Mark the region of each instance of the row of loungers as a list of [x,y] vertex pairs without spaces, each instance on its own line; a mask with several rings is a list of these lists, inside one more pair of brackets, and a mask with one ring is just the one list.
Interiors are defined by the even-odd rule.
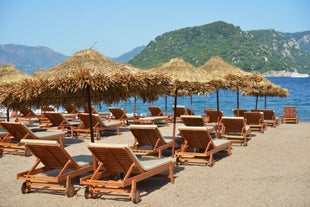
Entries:
[[[174,183],[174,174],[173,169],[175,165],[186,163],[192,163],[207,164],[209,167],[214,165],[213,154],[224,151],[230,156],[232,143],[237,143],[246,146],[247,141],[251,139],[251,128],[247,126],[244,117],[222,117],[220,123],[212,124],[205,119],[205,117],[185,115],[181,116],[185,126],[179,127],[180,136],[175,138],[164,136],[161,133],[157,125],[130,125],[129,128],[134,137],[134,144],[131,146],[120,144],[91,143],[87,146],[93,156],[83,156],[71,157],[65,149],[64,150],[62,139],[66,134],[61,131],[54,131],[54,135],[47,135],[51,131],[43,129],[30,129],[21,123],[0,122],[3,126],[10,125],[19,124],[18,128],[25,128],[29,131],[30,137],[24,136],[20,142],[38,158],[31,169],[17,174],[17,179],[26,181],[22,184],[22,193],[30,193],[32,189],[55,190],[63,189],[67,196],[71,197],[75,195],[74,180],[75,177],[80,177],[79,183],[86,186],[84,196],[88,199],[103,194],[114,194],[127,196],[135,203],[140,202],[140,193],[137,188],[137,182],[156,175],[163,177],[169,178],[171,183]],[[175,152],[175,156],[163,157],[163,151],[172,147],[173,151],[176,144],[180,146]],[[39,138],[35,133],[47,134]],[[215,132],[215,138],[210,135]]]
[[[67,153],[62,144],[53,140],[27,139],[22,139],[21,142],[38,158],[31,169],[17,174],[17,179],[26,181],[22,185],[22,193],[30,193],[32,189],[51,190],[57,190],[62,189],[68,197],[73,197],[75,190],[73,183],[75,177],[82,176],[79,183],[86,186],[85,191],[85,198],[90,198],[100,194],[104,194],[108,193],[125,195],[136,203],[140,201],[140,194],[136,187],[136,183],[152,176],[167,177],[174,183],[174,174],[173,169],[175,165],[183,162],[188,156],[187,152],[191,154],[190,158],[196,157],[185,162],[203,163],[213,167],[214,161],[213,154],[224,150],[231,154],[231,145],[230,141],[220,140],[215,140],[211,138],[209,129],[205,127],[196,127],[192,128],[188,127],[180,128],[180,132],[184,138],[184,142],[175,157],[162,157],[162,151],[169,148],[172,148],[175,142],[182,142],[181,138],[174,140],[170,137],[162,136],[157,125],[130,125],[130,129],[135,138],[133,146],[118,144],[90,143],[87,148],[92,152],[92,156],[82,156],[72,157]],[[193,147],[196,149],[198,154],[193,155],[189,150]],[[154,148],[148,149],[144,148],[151,145]],[[193,139],[192,131],[197,135]]]

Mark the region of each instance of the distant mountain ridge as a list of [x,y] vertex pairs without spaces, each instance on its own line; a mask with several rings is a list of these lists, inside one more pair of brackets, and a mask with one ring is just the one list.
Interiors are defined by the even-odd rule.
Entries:
[[[189,27],[164,33],[157,37],[146,46],[140,46],[118,57],[109,59],[121,63],[128,63],[140,68],[146,69],[158,66],[176,57],[181,58],[195,66],[203,65],[212,56],[220,56],[228,63],[238,67],[246,71],[264,73],[270,71],[276,72],[278,71],[291,72],[296,70],[301,73],[306,73],[310,74],[310,31],[291,33],[282,33],[271,29],[267,30],[261,30],[243,31],[237,26],[221,21],[199,26]],[[69,57],[48,48],[40,46],[36,47],[31,47],[23,45],[10,44],[0,45],[0,65],[13,64],[17,69],[32,75],[37,70],[45,70],[62,62]]]
[[113,58],[109,58],[112,60],[119,63],[126,63],[128,62],[141,52],[145,47],[146,46],[140,46],[138,47],[137,47],[130,51],[125,53],[122,55],[118,57]]
[[310,34],[310,31],[299,34],[300,39],[296,40],[297,36],[292,36],[273,30],[264,30],[242,31],[240,27],[221,21],[199,26],[185,28],[165,33],[155,38],[155,40],[150,42],[143,51],[132,59],[129,63],[137,67],[147,69],[158,66],[168,61],[172,58],[179,57],[196,66],[202,65],[213,56],[220,56],[227,62],[236,66],[246,71],[253,72],[259,72],[263,73],[271,70],[278,71],[284,70],[289,71],[297,70],[303,73],[310,73],[310,53],[307,49],[308,43],[304,41],[305,44],[300,44],[299,41]]
[[29,74],[33,74],[35,70],[42,69],[47,69],[65,60],[68,57],[49,48],[40,46],[34,47],[12,44],[6,44],[4,45],[0,45],[0,65],[12,64],[19,70],[25,72]]

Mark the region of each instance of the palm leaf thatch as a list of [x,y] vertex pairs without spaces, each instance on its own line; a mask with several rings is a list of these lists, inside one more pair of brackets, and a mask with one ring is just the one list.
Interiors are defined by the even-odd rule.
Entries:
[[273,83],[266,79],[261,75],[257,74],[258,75],[245,77],[244,79],[247,84],[243,87],[242,92],[243,95],[262,96],[272,96],[285,97],[289,96],[289,93],[287,89],[283,88],[280,86]]
[[45,78],[69,76],[75,74],[75,71],[82,68],[84,69],[88,69],[90,74],[96,74],[101,73],[107,75],[120,74],[125,72],[130,73],[135,73],[140,71],[140,70],[129,65],[119,64],[110,60],[106,57],[98,52],[92,49],[82,50],[77,52],[73,54],[73,56],[68,58],[63,62],[53,67],[46,71],[35,74],[40,78]]
[[224,81],[226,80],[225,77],[226,76],[229,74],[239,75],[243,75],[250,74],[236,67],[231,65],[224,61],[221,57],[217,56],[213,56],[203,65],[199,67],[198,68],[198,69],[203,71],[206,73],[206,77],[204,77],[208,80],[206,81],[217,80],[219,79]]
[[192,65],[179,58],[174,58],[159,67],[153,68],[148,71],[151,73],[160,74],[164,74],[170,77],[174,83],[176,87],[168,94],[174,96],[176,88],[178,96],[182,96],[196,94],[207,94],[215,90],[206,82],[205,75],[204,71],[200,71]]
[[10,65],[0,65],[0,84],[5,84],[10,82],[19,81],[24,79],[28,79],[32,78],[31,75],[22,72],[15,68],[15,66],[8,64]]
[[77,106],[83,106],[87,101],[87,86],[91,95],[92,103],[98,104],[102,101],[108,104],[112,103],[116,103],[121,100],[125,100],[132,96],[136,96],[140,97],[145,101],[153,101],[157,99],[159,95],[167,94],[167,90],[172,87],[170,78],[160,74],[156,75],[125,65],[114,63],[96,51],[89,49],[77,53],[62,63],[40,74],[36,79],[24,81],[20,81],[13,84],[7,84],[1,91],[1,97],[4,105],[14,108],[21,104],[32,106],[34,105],[38,106],[47,105],[61,105],[69,103],[73,103]]

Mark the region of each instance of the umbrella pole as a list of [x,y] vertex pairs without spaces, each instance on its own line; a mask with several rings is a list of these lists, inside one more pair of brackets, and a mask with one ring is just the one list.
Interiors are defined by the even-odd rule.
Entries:
[[239,118],[239,91],[238,89],[236,93],[237,97],[237,115]]
[[177,93],[178,89],[176,88],[175,92],[174,103],[174,112],[173,127],[173,140],[172,153],[172,157],[174,157],[175,145],[176,129],[176,115],[177,99]]
[[256,95],[256,104],[255,109],[259,108],[258,107],[258,95]]
[[219,92],[217,88],[216,92],[217,106],[217,111],[219,111]]
[[190,97],[190,107],[193,112],[192,105],[192,101],[193,103],[192,98],[192,94]]
[[237,109],[239,109],[239,91],[237,91]]
[[265,100],[264,104],[265,110],[266,108],[266,96],[265,94],[265,98],[264,102]]
[[168,110],[167,101],[168,101],[168,97],[169,96],[165,95],[165,111],[166,115],[168,115],[168,111],[167,113]]
[[136,96],[134,96],[134,119],[136,116]]
[[216,137],[219,138],[220,138],[220,122],[221,120],[219,118],[219,113],[220,115],[219,110],[219,91],[217,88],[216,92],[217,104],[217,122],[218,120],[217,124]]
[[90,127],[91,125],[90,130],[91,142],[94,143],[94,136],[93,132],[94,132],[92,125],[93,126],[92,114],[91,103],[90,87],[89,83],[88,85],[87,83],[87,99],[88,105],[89,115]]
[[6,111],[7,118],[7,122],[11,121],[10,120],[9,109],[8,107]]

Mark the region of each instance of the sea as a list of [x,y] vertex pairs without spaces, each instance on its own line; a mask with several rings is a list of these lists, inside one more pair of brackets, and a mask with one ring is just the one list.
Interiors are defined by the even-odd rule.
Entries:
[[[303,78],[281,77],[267,77],[268,80],[284,88],[288,89],[290,96],[281,98],[277,97],[259,97],[257,109],[273,109],[276,113],[277,117],[283,115],[283,106],[295,106],[297,111],[297,115],[300,121],[305,122],[310,122],[310,77]],[[141,100],[132,98],[126,101],[117,104],[107,105],[103,104],[99,106],[95,106],[98,111],[108,111],[108,107],[119,107],[124,108],[127,114],[134,114],[134,105],[136,101],[136,115],[149,115],[148,106],[160,106],[164,113],[172,114],[173,112],[172,106],[174,105],[174,97],[164,97],[164,96],[153,102],[149,103],[145,103]],[[216,92],[206,95],[193,95],[192,97],[186,96],[177,98],[177,105],[182,105],[192,109],[196,115],[204,115],[204,108],[217,108]],[[237,97],[236,92],[228,90],[219,90],[219,109],[224,112],[224,116],[233,116],[233,111],[231,111],[237,107]],[[239,92],[239,109],[246,109],[249,111],[256,108],[256,97],[252,96],[244,96]]]

